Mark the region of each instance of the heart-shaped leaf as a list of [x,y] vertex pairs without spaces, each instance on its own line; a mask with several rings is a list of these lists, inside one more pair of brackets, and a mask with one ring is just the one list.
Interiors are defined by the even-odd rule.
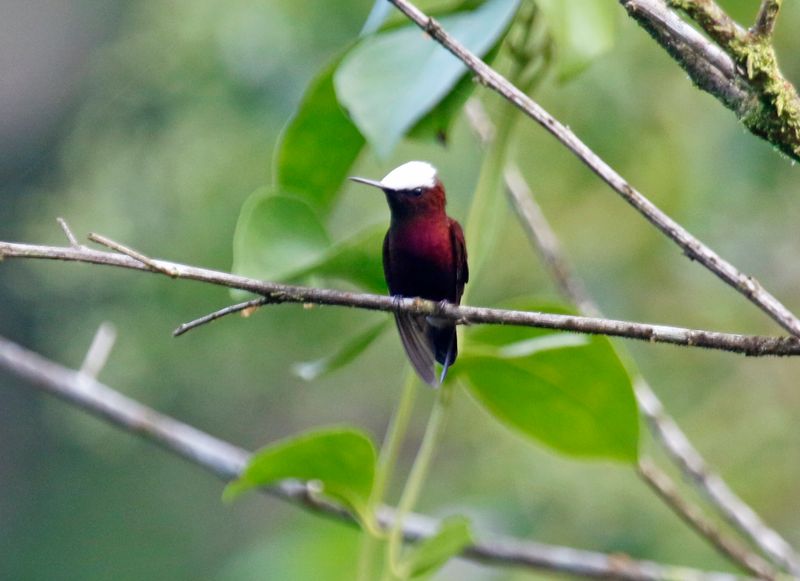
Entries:
[[334,61],[325,67],[309,85],[297,111],[285,128],[274,158],[275,178],[277,189],[302,198],[321,216],[325,216],[330,210],[350,168],[366,142],[357,129],[340,107],[333,88],[333,74],[340,61],[338,56]]
[[[402,136],[449,94],[466,71],[464,65],[416,27],[411,25],[370,36],[345,56],[334,76],[334,84],[339,101],[346,107],[358,128],[381,157],[387,157]],[[490,50],[505,31],[518,6],[518,0],[489,0],[475,10],[442,17],[440,21],[443,27],[472,51],[481,56]]]
[[372,325],[349,340],[335,352],[323,358],[313,361],[298,363],[293,366],[294,374],[307,381],[312,381],[339,369],[347,365],[367,349],[372,343],[389,325],[390,319],[385,318]]
[[298,272],[298,276],[316,275],[328,279],[345,280],[369,292],[384,294],[388,291],[383,272],[382,261],[382,247],[385,234],[386,226],[378,225],[365,229],[351,237],[340,241],[334,244],[313,263],[303,270]]
[[[450,128],[475,88],[475,82],[469,74],[464,74],[452,90],[430,111],[426,114],[412,127],[406,132],[406,137],[417,140],[432,140],[441,145],[446,145],[449,134]],[[483,57],[484,61],[491,64],[499,52],[505,36],[500,34],[495,44]]]
[[268,188],[255,193],[243,205],[234,239],[234,273],[266,280],[302,281],[311,276],[318,276],[324,279],[347,281],[369,292],[385,293],[387,289],[382,270],[382,241],[386,226],[376,226],[368,228],[350,238],[331,244],[324,227],[311,207],[300,199],[271,194]]
[[388,18],[393,8],[392,4],[384,0],[375,0],[375,1],[365,22],[360,33],[361,36],[366,36],[377,32]]
[[[637,408],[630,377],[610,342],[605,337],[578,337],[545,330],[496,326],[478,329],[467,334],[467,346],[452,372],[465,378],[471,392],[483,407],[509,428],[567,454],[582,457],[608,458],[629,462],[637,460],[639,428]],[[513,308],[528,307],[524,310],[537,310],[529,300],[512,304]]]
[[[376,32],[397,28],[408,25],[408,18],[400,10],[394,10],[390,2],[383,0],[376,0],[359,35],[365,36]],[[415,0],[414,5],[424,13],[438,20],[448,15],[461,11],[474,9],[480,6],[485,0]],[[383,15],[383,21],[378,24],[377,20]],[[388,6],[389,10],[380,7],[379,5]],[[366,28],[369,23],[371,28]]]
[[473,541],[469,521],[466,517],[455,516],[446,518],[441,522],[440,527],[436,534],[415,545],[404,560],[402,566],[411,578],[432,572],[444,565],[449,559],[461,553],[465,547],[469,546]]
[[358,429],[346,427],[329,427],[304,433],[268,446],[255,453],[239,479],[227,485],[223,496],[224,500],[232,500],[244,492],[254,488],[268,486],[282,479],[293,478],[317,483],[320,487],[320,493],[349,507],[365,522],[370,522],[368,513],[369,501],[375,475],[376,453],[374,445],[368,435]]
[[247,199],[241,210],[234,237],[234,273],[270,280],[287,280],[295,273],[313,264],[330,247],[330,241],[324,226],[310,206],[301,199],[274,194],[272,190],[266,188],[257,191]]

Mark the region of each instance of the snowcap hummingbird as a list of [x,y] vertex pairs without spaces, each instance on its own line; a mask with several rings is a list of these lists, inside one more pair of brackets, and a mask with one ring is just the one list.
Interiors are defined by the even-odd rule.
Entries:
[[[396,168],[379,181],[351,176],[352,181],[379,188],[384,192],[391,212],[391,220],[383,245],[383,264],[385,279],[392,296],[417,297],[434,301],[445,301],[458,305],[469,277],[464,235],[460,223],[446,215],[446,196],[444,187],[432,165],[421,161],[410,161]],[[404,348],[416,372],[427,383],[433,386],[444,380],[449,367],[455,362],[457,354],[456,326],[453,321],[427,316],[396,312],[395,319]],[[434,372],[435,360],[443,366],[438,382]]]

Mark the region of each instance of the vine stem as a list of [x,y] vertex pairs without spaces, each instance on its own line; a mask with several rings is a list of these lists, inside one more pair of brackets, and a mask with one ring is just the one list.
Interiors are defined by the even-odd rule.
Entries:
[[[370,516],[375,519],[376,511],[383,501],[397,461],[402,444],[405,438],[416,398],[417,386],[416,376],[413,371],[409,369],[406,374],[400,398],[389,425],[379,456],[376,475],[370,500]],[[360,547],[358,566],[358,581],[369,581],[373,578],[374,560],[379,545],[377,537],[365,530]]]
[[414,507],[419,497],[431,465],[436,450],[443,434],[452,398],[452,384],[445,383],[441,385],[427,425],[424,436],[396,510],[395,518],[389,534],[388,551],[388,566],[385,571],[384,579],[391,579],[395,577],[404,578],[403,565],[401,561],[401,550],[403,539],[404,520]]

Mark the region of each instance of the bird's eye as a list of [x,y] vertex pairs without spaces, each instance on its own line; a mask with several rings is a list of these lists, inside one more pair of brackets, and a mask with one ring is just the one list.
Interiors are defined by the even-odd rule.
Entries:
[[416,188],[411,191],[412,195],[417,196],[417,197],[422,195],[423,193],[423,188],[419,187],[417,188]]

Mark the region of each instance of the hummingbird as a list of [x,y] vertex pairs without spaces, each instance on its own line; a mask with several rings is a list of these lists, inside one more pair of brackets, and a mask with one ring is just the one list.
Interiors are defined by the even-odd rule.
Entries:
[[[417,297],[438,302],[445,301],[458,305],[469,277],[465,241],[461,225],[445,213],[446,199],[445,189],[433,165],[421,161],[410,161],[394,169],[379,181],[358,177],[349,177],[353,181],[378,188],[384,192],[391,214],[390,225],[383,243],[383,263],[384,275],[391,295],[401,297]],[[394,317],[403,346],[417,374],[429,385],[436,386],[445,379],[449,367],[455,362],[457,354],[456,324],[452,321],[436,317],[397,312]],[[438,381],[435,373],[435,361],[443,365]]]

